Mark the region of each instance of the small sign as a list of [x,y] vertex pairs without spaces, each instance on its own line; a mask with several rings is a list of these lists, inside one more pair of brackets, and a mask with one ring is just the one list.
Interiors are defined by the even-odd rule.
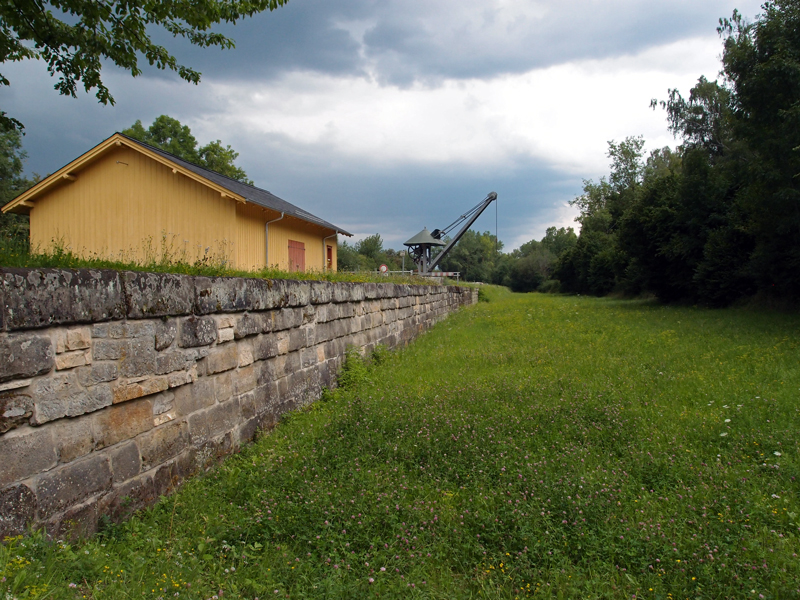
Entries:
[[387,273],[388,271],[388,266],[385,264],[381,264],[379,268],[379,271],[382,273]]

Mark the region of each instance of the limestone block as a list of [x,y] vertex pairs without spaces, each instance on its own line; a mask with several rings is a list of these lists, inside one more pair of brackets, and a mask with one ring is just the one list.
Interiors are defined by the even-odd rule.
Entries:
[[153,415],[160,415],[172,409],[173,408],[174,394],[173,392],[163,392],[156,395],[152,398],[153,404]]
[[37,479],[36,490],[39,506],[38,515],[40,519],[45,519],[60,511],[84,501],[94,495],[110,488],[112,483],[112,475],[108,457],[102,454],[94,454],[80,460],[70,463],[52,471],[43,474]]
[[[21,426],[28,422],[33,415],[34,403],[29,390],[14,390],[0,394],[0,434]],[[31,380],[22,380],[25,381],[33,381]]]
[[165,376],[157,376],[141,379],[125,380],[121,380],[115,383],[112,389],[113,393],[113,404],[118,404],[164,391],[169,388],[169,379]]
[[283,375],[289,375],[294,373],[301,369],[301,359],[300,352],[293,352],[286,355],[284,364]]
[[91,395],[80,385],[74,372],[56,373],[51,377],[36,380],[32,386],[33,390],[34,409],[31,422],[38,425],[67,416],[75,416],[96,410],[108,405],[109,397],[95,390]]
[[188,425],[182,421],[173,421],[152,430],[140,436],[137,440],[142,462],[142,469],[147,470],[176,457],[185,449],[189,442]]
[[318,356],[316,347],[308,347],[310,348],[305,348],[300,351],[301,363],[301,368],[305,369],[306,368],[316,365]]
[[92,364],[91,350],[77,350],[56,355],[55,362],[56,370],[66,370],[81,366]]
[[113,339],[96,339],[93,343],[92,354],[93,360],[97,361],[110,360],[119,360],[125,353],[127,345],[125,341]]
[[278,351],[279,355],[283,355],[289,351],[289,332],[285,331],[281,331],[276,334],[275,338]]
[[254,367],[252,365],[247,367],[237,369],[231,373],[231,379],[233,386],[233,394],[237,396],[245,393],[255,388],[257,379]]
[[326,322],[324,323],[317,323],[313,330],[314,337],[313,341],[316,345],[327,341],[330,339],[331,329],[330,323]]
[[155,492],[151,474],[146,474],[122,483],[101,500],[104,513],[108,514],[113,522],[118,522],[128,517],[134,512],[151,504],[158,498]]
[[272,321],[270,313],[246,313],[236,322],[234,332],[236,340],[261,333],[266,333],[272,331]]
[[300,329],[294,329],[290,331],[289,337],[288,352],[293,352],[307,346],[307,334],[308,328],[302,328]]
[[341,282],[333,284],[333,290],[332,301],[335,303],[351,302],[352,298],[352,292],[353,284]]
[[116,364],[112,362],[101,362],[94,363],[89,366],[81,367],[77,368],[75,372],[79,382],[83,387],[88,387],[116,380],[119,376],[118,368]]
[[171,373],[167,375],[168,387],[170,388],[176,388],[192,383],[198,379],[197,367],[194,365],[187,371],[179,371]]
[[65,512],[50,519],[45,525],[45,529],[49,537],[53,539],[63,539],[75,541],[92,536],[97,532],[99,515],[99,498],[90,498],[78,505],[69,507]]
[[152,399],[144,398],[110,407],[93,415],[93,421],[96,449],[111,446],[121,441],[132,439],[137,435],[153,428],[153,412]]
[[[214,387],[216,378],[202,378],[189,385],[184,386],[175,390],[174,395],[173,406],[178,415],[185,416],[209,406],[215,402],[215,391]],[[228,374],[222,375],[229,378]]]
[[260,386],[274,381],[283,375],[283,368],[285,361],[285,357],[281,356],[256,363],[257,375],[257,384]]
[[175,420],[178,416],[176,411],[172,410],[171,411],[160,414],[154,417],[154,427],[158,427],[164,424]]
[[297,309],[301,311],[302,321],[301,325],[306,325],[315,323],[316,319],[316,311],[315,307],[310,304]]
[[234,314],[224,314],[216,316],[215,320],[218,329],[233,327],[235,327],[237,319]]
[[152,317],[187,315],[193,312],[195,296],[194,278],[182,275],[159,273],[122,272],[121,276],[125,289],[127,312],[128,318],[137,319]]
[[120,375],[124,377],[134,377],[152,375],[156,367],[156,354],[153,335],[133,338],[124,342],[122,346],[123,350],[118,363],[119,371]]
[[49,337],[25,334],[0,336],[0,382],[16,379],[27,378],[48,373],[54,365],[54,352],[53,345]]
[[33,428],[25,426],[8,432],[0,438],[0,456],[5,458],[0,464],[0,488],[4,487],[55,466],[57,459],[56,449],[51,430],[47,428]]
[[231,372],[226,372],[213,377],[213,394],[211,397],[211,401],[207,404],[212,404],[214,400],[220,403],[230,400],[234,395],[234,390]]
[[285,306],[295,307],[308,305],[311,297],[311,285],[309,281],[291,280],[283,281],[284,289]]
[[235,368],[238,364],[238,352],[236,344],[227,344],[220,347],[213,348],[206,359],[206,368],[208,374],[214,374]]
[[254,358],[253,343],[249,340],[238,342],[238,367],[245,367],[253,363],[255,359]]
[[240,421],[240,407],[238,399],[234,398],[233,400],[220,404],[213,405],[207,409],[194,413],[188,417],[189,430],[192,444],[198,447],[216,437],[233,430]]
[[219,329],[218,332],[217,342],[220,344],[234,340],[235,335],[234,334],[234,327]]
[[0,274],[0,287],[4,291],[3,320],[7,331],[45,327],[60,324],[95,322],[122,318],[125,313],[125,302],[118,272],[114,271],[50,269],[18,269],[4,268]]
[[142,462],[137,444],[131,440],[130,442],[122,444],[109,452],[113,477],[113,482],[116,484],[126,481],[135,477],[141,472],[141,466]]
[[333,288],[334,284],[330,282],[325,282],[315,281],[310,283],[310,303],[315,305],[330,303],[333,295]]
[[195,355],[191,352],[177,350],[161,353],[156,356],[154,373],[157,375],[163,375],[179,371],[185,371],[191,368],[195,362]]
[[247,310],[266,310],[279,305],[280,299],[274,280],[234,278],[217,278],[195,277],[195,285],[197,292],[197,308],[198,314],[208,314],[216,312],[239,312]]
[[217,327],[213,318],[209,317],[196,317],[192,316],[182,321],[180,329],[179,346],[186,348],[211,345],[217,338]]
[[284,308],[280,310],[272,312],[272,331],[280,331],[298,327],[302,324],[302,310],[293,308]]
[[19,484],[0,490],[0,539],[18,535],[25,532],[29,523],[34,520],[37,510],[37,503],[35,493],[26,484]]
[[277,337],[268,333],[267,335],[261,335],[254,339],[252,344],[253,360],[258,361],[277,356],[278,352]]
[[373,282],[368,282],[363,284],[364,294],[364,299],[374,299],[379,297],[379,293],[378,284]]
[[162,351],[169,347],[174,341],[177,335],[177,319],[168,319],[156,322],[154,339],[156,351]]
[[59,463],[67,463],[73,461],[92,452],[95,446],[95,440],[93,424],[93,417],[88,416],[59,420],[47,426],[51,428],[52,434],[55,441]]

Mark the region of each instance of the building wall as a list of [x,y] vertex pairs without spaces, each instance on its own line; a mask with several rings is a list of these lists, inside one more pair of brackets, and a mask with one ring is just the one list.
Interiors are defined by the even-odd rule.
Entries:
[[[305,261],[306,271],[319,272],[325,270],[325,261],[323,245],[323,238],[333,232],[288,216],[283,219],[269,225],[268,235],[270,267],[276,265],[283,270],[289,270],[288,252],[289,240],[299,241],[305,243]],[[333,249],[333,258],[332,269],[336,271],[336,235],[325,241],[325,245],[331,245]],[[279,213],[272,218],[281,217]]]
[[221,278],[109,271],[44,269],[0,269],[0,456],[12,459],[0,461],[0,537],[24,532],[29,525],[45,527],[53,537],[93,533],[101,516],[119,519],[171,492],[183,479],[206,468],[263,429],[272,427],[282,413],[316,400],[324,386],[331,386],[349,345],[369,350],[377,345],[402,346],[462,306],[477,303],[476,288]]

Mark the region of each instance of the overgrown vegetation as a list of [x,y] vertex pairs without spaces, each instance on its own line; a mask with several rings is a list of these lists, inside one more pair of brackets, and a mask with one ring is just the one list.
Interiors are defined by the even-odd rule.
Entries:
[[488,301],[454,315],[402,352],[381,356],[379,365],[367,366],[350,354],[343,387],[292,418],[206,476],[188,482],[175,496],[86,542],[47,542],[39,535],[5,542],[0,551],[3,586],[10,598],[380,598],[791,598],[800,596],[800,495],[800,420],[796,400],[800,383],[797,315],[665,307],[653,303],[542,295],[515,295],[485,285]]

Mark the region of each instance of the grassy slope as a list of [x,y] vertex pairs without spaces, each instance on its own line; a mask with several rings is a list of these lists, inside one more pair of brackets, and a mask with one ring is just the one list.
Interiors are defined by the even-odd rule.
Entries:
[[37,537],[7,543],[0,560],[16,594],[47,591],[55,597],[134,598],[288,597],[297,598],[419,597],[782,598],[800,596],[798,467],[800,363],[797,316],[674,308],[620,301],[510,294],[494,290],[492,300],[450,318],[405,351],[368,370],[352,367],[348,388],[293,418],[208,476],[191,482],[156,508],[82,545],[49,545]]

